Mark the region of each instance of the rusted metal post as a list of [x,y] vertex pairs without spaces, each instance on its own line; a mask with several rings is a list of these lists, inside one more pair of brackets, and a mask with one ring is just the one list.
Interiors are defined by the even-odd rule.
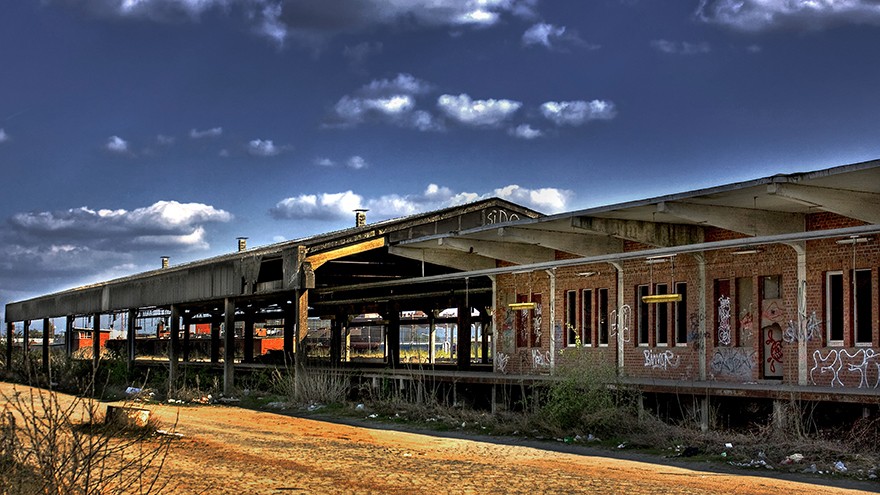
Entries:
[[100,363],[101,350],[100,333],[101,324],[100,326],[101,314],[96,312],[93,316],[92,343],[93,361],[93,371],[96,371]]
[[225,395],[229,396],[233,394],[234,388],[234,368],[235,346],[235,306],[234,301],[230,298],[225,298],[224,303],[224,375],[223,390]]
[[135,309],[129,309],[128,313],[127,328],[127,363],[129,371],[133,369],[135,358],[136,360],[136,332],[138,311]]
[[43,321],[42,352],[42,370],[47,375],[49,374],[50,344],[50,324],[51,322],[49,318],[44,318]]
[[180,340],[180,311],[177,305],[171,305],[170,340],[168,349],[169,367],[169,383],[174,388],[178,376],[179,368]]
[[14,342],[14,322],[7,322],[6,327],[6,367],[7,371],[12,371],[12,363],[13,355],[12,351]]
[[252,363],[254,360],[254,344],[255,322],[255,314],[253,310],[247,310],[245,314],[244,329],[244,348],[243,363]]

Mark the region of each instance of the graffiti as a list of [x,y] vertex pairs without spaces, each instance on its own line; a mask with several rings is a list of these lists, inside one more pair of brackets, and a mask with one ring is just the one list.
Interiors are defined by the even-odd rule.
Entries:
[[700,350],[704,347],[706,339],[708,338],[707,332],[701,332],[701,320],[700,315],[696,312],[692,312],[688,318],[689,322],[688,324],[689,331],[687,337],[687,344],[692,345],[695,350]]
[[551,365],[550,355],[549,351],[542,352],[540,349],[531,349],[532,359],[532,363],[535,368],[545,368]]
[[711,370],[715,375],[733,377],[749,381],[752,377],[752,372],[757,363],[757,352],[750,348],[716,348],[710,364]]
[[767,305],[762,313],[762,321],[781,323],[785,321],[785,313],[781,307],[781,302],[774,300]]
[[731,346],[731,329],[730,325],[731,309],[730,297],[722,295],[718,301],[718,343],[722,346]]
[[673,351],[669,350],[661,352],[655,352],[651,350],[643,350],[645,361],[644,366],[659,369],[666,370],[670,368],[678,368],[680,361],[680,356],[676,355]]
[[742,345],[749,345],[752,340],[752,326],[754,321],[754,317],[752,311],[752,306],[750,303],[748,308],[742,310],[739,319],[740,334],[742,341]]
[[630,324],[632,311],[630,305],[624,305],[617,309],[613,310],[610,314],[611,326],[611,332],[610,337],[616,337],[619,332],[623,340],[623,341],[627,343],[631,341],[631,337]]
[[766,331],[765,349],[767,350],[767,355],[766,362],[770,373],[775,374],[782,371],[781,369],[777,371],[777,364],[782,365],[783,353],[782,345],[783,341],[781,337],[777,339],[775,335],[781,335],[781,328],[778,323],[774,323],[771,325],[763,328],[762,330]]
[[487,220],[488,224],[492,224],[501,223],[505,222],[518,220],[519,218],[518,214],[514,213],[510,213],[504,210],[490,210],[487,214]]
[[498,352],[495,358],[495,368],[503,374],[507,374],[507,367],[510,357],[510,356],[504,353]]
[[541,347],[542,329],[542,306],[539,302],[534,309],[533,329],[534,339],[534,346]]
[[846,349],[829,349],[825,355],[819,350],[814,351],[813,356],[814,365],[810,371],[810,379],[813,384],[817,385],[814,374],[817,370],[821,376],[829,372],[831,377],[830,382],[831,387],[838,386],[842,387],[846,386],[841,379],[841,373],[859,373],[859,383],[858,388],[880,388],[880,353],[872,349],[861,349],[850,351]]
[[812,312],[808,317],[801,317],[801,322],[789,320],[783,335],[783,340],[788,343],[792,343],[802,341],[809,341],[820,334],[821,328],[821,321],[816,317],[816,312]]

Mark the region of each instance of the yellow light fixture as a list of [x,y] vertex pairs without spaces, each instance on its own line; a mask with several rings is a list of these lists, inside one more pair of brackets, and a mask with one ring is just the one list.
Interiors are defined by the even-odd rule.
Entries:
[[520,303],[512,303],[508,305],[509,309],[516,310],[531,310],[536,308],[536,303],[532,302],[522,302]]
[[648,304],[657,303],[678,302],[682,301],[682,294],[658,294],[654,295],[642,296],[642,302]]

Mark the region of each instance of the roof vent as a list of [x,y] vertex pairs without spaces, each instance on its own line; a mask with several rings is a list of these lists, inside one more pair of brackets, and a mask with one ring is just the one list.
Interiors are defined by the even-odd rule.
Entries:
[[161,267],[164,269],[169,268],[170,264],[170,258],[167,256],[162,256],[161,259]]
[[237,238],[238,242],[238,252],[242,252],[246,250],[247,248],[247,237],[239,237]]
[[366,212],[370,210],[367,209],[355,209],[355,222],[356,220],[355,227],[361,227],[366,225]]

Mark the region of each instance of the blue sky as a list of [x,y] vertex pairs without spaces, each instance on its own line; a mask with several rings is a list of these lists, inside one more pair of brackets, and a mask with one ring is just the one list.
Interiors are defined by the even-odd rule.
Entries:
[[866,0],[555,0],[0,0],[0,166],[2,170],[0,302],[11,301],[158,267],[162,254],[175,264],[235,250],[236,236],[248,236],[250,247],[351,226],[354,208],[368,208],[371,222],[497,195],[549,214],[782,173],[803,171],[880,158],[880,4]]

